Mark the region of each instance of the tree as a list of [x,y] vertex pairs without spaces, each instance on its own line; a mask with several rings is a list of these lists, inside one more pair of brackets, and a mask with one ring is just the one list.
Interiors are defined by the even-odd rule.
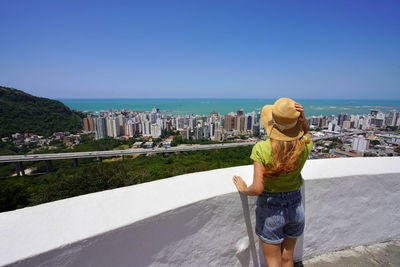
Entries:
[[398,126],[386,126],[386,129],[384,130],[389,131],[397,131],[398,130]]
[[379,140],[372,140],[371,143],[373,146],[378,145],[380,145],[381,144]]

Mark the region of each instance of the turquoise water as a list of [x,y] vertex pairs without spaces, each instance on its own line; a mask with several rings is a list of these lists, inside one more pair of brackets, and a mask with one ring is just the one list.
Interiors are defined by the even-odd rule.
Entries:
[[[128,109],[138,111],[151,111],[152,107],[157,107],[162,111],[171,114],[179,114],[186,115],[191,114],[208,115],[210,111],[215,111],[221,114],[227,114],[242,109],[246,113],[254,111],[259,113],[264,105],[274,103],[275,99],[58,99],[71,109],[83,111],[93,111],[93,112],[110,109]],[[369,113],[371,109],[379,109],[385,112],[395,109],[400,110],[400,100],[334,100],[302,99],[304,100],[296,100],[303,105],[305,110],[306,116],[317,115],[336,115],[344,112],[350,114],[365,114]]]

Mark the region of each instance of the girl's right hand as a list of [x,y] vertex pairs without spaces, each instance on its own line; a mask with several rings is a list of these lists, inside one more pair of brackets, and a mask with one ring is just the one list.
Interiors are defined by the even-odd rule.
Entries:
[[247,187],[247,185],[240,176],[234,176],[233,179],[233,181],[239,192],[242,193]]

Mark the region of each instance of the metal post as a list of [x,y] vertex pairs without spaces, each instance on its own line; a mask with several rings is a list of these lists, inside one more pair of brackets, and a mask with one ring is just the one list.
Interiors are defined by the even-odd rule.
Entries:
[[73,164],[74,168],[77,168],[78,166],[78,159],[76,158],[73,159]]
[[16,170],[17,176],[21,176],[20,172],[19,163],[20,162],[15,162],[16,168]]
[[51,160],[47,160],[45,161],[46,163],[46,168],[47,172],[51,172],[52,170],[52,164]]
[[254,266],[258,267],[259,266],[259,262],[257,256],[255,244],[252,227],[250,219],[250,215],[248,203],[248,198],[247,196],[240,193],[239,194],[241,199],[242,205],[247,231],[249,238],[249,242],[250,250],[252,255],[253,265]]

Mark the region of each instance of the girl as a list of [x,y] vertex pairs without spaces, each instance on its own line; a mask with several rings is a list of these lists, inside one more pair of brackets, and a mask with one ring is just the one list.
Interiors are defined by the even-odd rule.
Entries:
[[272,105],[267,105],[263,107],[261,115],[263,124],[269,139],[258,143],[254,146],[250,157],[254,162],[254,172],[253,183],[248,187],[241,177],[235,175],[232,180],[240,193],[251,196],[258,195],[256,210],[256,233],[260,239],[266,263],[269,267],[282,266],[293,266],[293,254],[297,238],[303,233],[305,219],[300,190],[303,182],[301,171],[311,151],[312,146],[308,124],[305,118],[302,106],[291,99],[281,98]]

